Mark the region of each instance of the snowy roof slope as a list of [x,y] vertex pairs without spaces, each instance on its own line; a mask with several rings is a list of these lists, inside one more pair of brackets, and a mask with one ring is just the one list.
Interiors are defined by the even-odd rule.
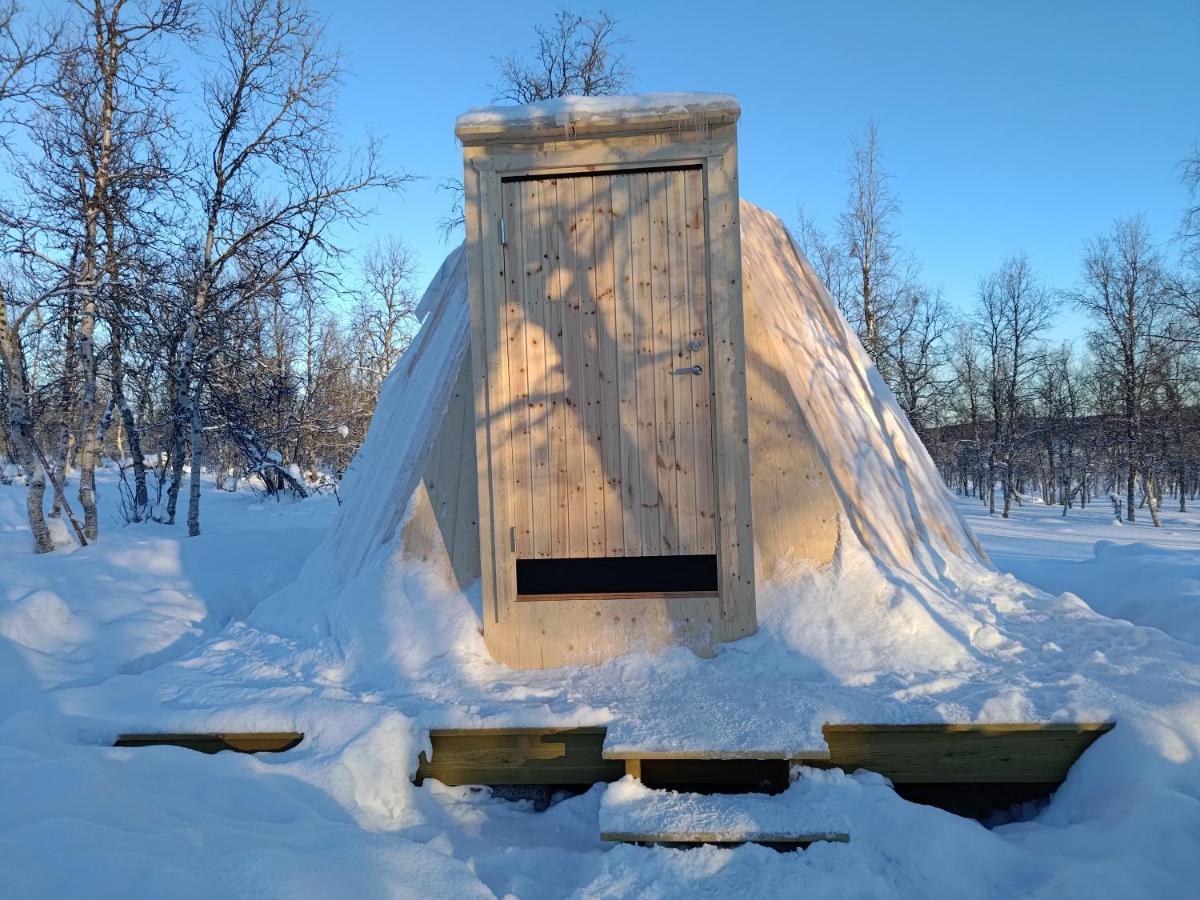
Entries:
[[791,239],[786,226],[777,216],[748,202],[741,201],[743,269],[748,295],[778,346],[780,357],[793,363],[784,373],[799,403],[846,517],[861,542],[880,562],[905,570],[928,567],[933,576],[941,575],[945,556],[987,561],[984,552],[959,515],[937,469],[891,392],[809,263]]
[[[779,345],[781,357],[794,363],[785,373],[806,417],[816,445],[840,499],[845,519],[866,549],[886,565],[939,578],[949,557],[986,562],[986,557],[959,516],[935,466],[893,396],[778,217],[743,200],[742,215],[744,270],[749,302],[756,303],[765,325]],[[356,574],[373,554],[400,540],[398,527],[419,478],[457,372],[469,346],[469,310],[465,248],[460,246],[446,258],[419,305],[424,325],[385,385],[366,440],[347,474],[346,500],[330,540],[327,567],[346,578]]]
[[327,542],[331,570],[341,577],[360,571],[372,554],[397,539],[408,499],[417,486],[460,367],[469,347],[469,306],[467,292],[467,257],[464,243],[449,254],[433,278],[417,308],[423,326],[384,383],[367,438],[347,472],[343,490],[345,506]]

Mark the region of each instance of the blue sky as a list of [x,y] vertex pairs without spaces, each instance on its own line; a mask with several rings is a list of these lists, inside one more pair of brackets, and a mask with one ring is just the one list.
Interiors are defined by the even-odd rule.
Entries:
[[[1200,2],[861,2],[857,3],[615,2],[604,4],[620,21],[637,91],[703,90],[731,92],[741,100],[740,153],[742,194],[792,220],[798,203],[829,225],[843,203],[849,140],[873,118],[880,128],[886,166],[902,204],[901,239],[922,263],[924,276],[957,307],[970,302],[977,278],[1011,252],[1027,252],[1049,285],[1068,288],[1075,278],[1082,242],[1122,216],[1142,213],[1160,240],[1174,232],[1186,196],[1178,180],[1178,162],[1200,138]],[[491,101],[495,55],[531,45],[531,23],[549,20],[557,4],[508,0],[502,3],[373,3],[366,0],[313,0],[328,19],[328,37],[342,49],[348,70],[342,110],[349,137],[369,128],[384,138],[389,163],[427,178],[396,198],[384,198],[365,232],[400,235],[418,254],[427,279],[448,249],[435,227],[448,202],[436,183],[461,169],[452,123],[459,111]],[[1069,337],[1073,316],[1066,314],[1059,331]]]

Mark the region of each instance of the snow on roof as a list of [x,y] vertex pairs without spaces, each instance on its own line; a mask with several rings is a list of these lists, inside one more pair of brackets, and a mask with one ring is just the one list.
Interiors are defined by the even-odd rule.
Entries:
[[502,105],[473,108],[456,119],[456,134],[462,139],[497,135],[507,131],[555,130],[603,130],[614,126],[667,125],[697,121],[709,124],[726,124],[736,121],[741,112],[737,99],[730,94],[695,92],[675,92],[601,97],[567,96],[521,105]]

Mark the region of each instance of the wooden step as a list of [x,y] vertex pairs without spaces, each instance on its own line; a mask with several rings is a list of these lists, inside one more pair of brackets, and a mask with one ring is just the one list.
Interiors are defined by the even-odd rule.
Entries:
[[119,735],[113,745],[120,747],[176,746],[209,754],[225,751],[231,751],[244,753],[281,752],[291,749],[303,741],[304,733],[286,732],[240,732],[236,733],[129,733]]
[[1114,727],[1112,722],[1086,723],[956,724],[826,724],[823,731],[830,752],[825,760],[802,760],[810,765],[832,764],[848,772],[862,768],[880,773],[897,783],[1036,783],[1061,785],[1072,765],[1091,744]]
[[776,760],[851,771],[862,767],[884,775],[897,784],[1041,784],[1052,790],[1061,784],[1072,764],[1095,741],[1114,726],[1109,722],[1089,723],[949,724],[836,724],[823,727],[823,747],[803,751],[764,741],[753,749],[723,750],[715,740],[707,748],[682,741],[676,746],[628,740],[611,741],[606,726],[566,728],[556,726],[473,729],[431,729],[432,754],[421,753],[417,781],[433,777],[449,785],[526,783],[576,785],[615,780],[644,760],[668,767],[675,763],[741,759]]
[[837,797],[842,778],[824,777],[819,780],[800,779],[781,794],[701,794],[648,788],[629,775],[606,788],[599,814],[602,841],[656,844],[732,844],[755,843],[783,846],[804,846],[816,841],[849,841],[848,818],[837,809]]

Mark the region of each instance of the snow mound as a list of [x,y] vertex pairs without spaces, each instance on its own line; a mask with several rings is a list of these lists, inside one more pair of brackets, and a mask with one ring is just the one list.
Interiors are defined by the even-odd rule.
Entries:
[[1141,542],[1122,544],[1102,539],[1094,546],[1094,559],[1072,567],[1071,574],[1076,577],[1075,590],[1087,598],[1091,608],[1107,616],[1157,628],[1179,639],[1200,645],[1200,558],[1163,549]]

